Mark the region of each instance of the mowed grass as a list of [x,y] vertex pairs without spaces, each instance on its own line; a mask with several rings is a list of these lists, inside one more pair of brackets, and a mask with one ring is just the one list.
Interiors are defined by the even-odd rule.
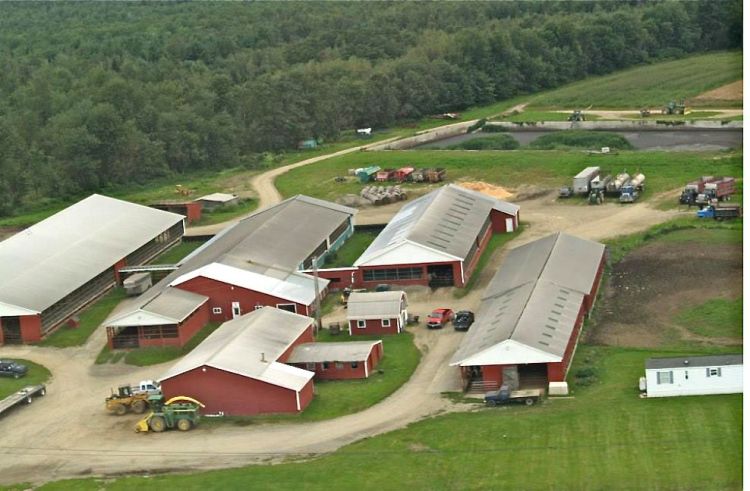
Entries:
[[324,268],[332,268],[352,266],[353,264],[373,241],[377,237],[378,233],[369,231],[355,231],[349,239],[345,242],[343,246],[332,255],[327,256]]
[[114,288],[84,310],[79,315],[79,327],[71,328],[63,325],[50,335],[39,343],[40,346],[55,347],[63,348],[83,345],[94,331],[107,317],[110,313],[120,302],[127,297],[123,288]]
[[676,316],[675,322],[685,327],[691,331],[702,336],[711,337],[742,338],[742,298],[732,299],[732,300],[717,298],[696,306],[685,309]]
[[167,250],[152,261],[151,264],[176,264],[205,243],[207,241],[193,240],[187,240],[183,239],[181,243]]
[[[443,167],[447,169],[446,181],[477,180],[512,188],[525,183],[555,189],[561,185],[570,183],[574,175],[587,166],[596,165],[613,172],[625,169],[631,172],[640,171],[646,174],[646,190],[643,197],[647,198],[653,194],[678,188],[701,175],[729,175],[737,177],[742,176],[742,154],[738,152],[636,152],[622,151],[615,155],[591,156],[579,151],[541,150],[450,152],[438,150],[408,150],[380,152],[359,152],[326,160],[312,166],[300,167],[278,177],[275,184],[285,198],[299,193],[332,201],[346,193],[358,194],[364,185],[349,179],[343,183],[334,183],[335,176],[346,176],[348,169],[376,165],[383,167]],[[437,186],[418,183],[406,183],[401,187],[411,196],[416,192],[423,192]]]
[[0,377],[0,400],[12,394],[26,386],[46,383],[49,379],[51,375],[50,371],[45,367],[29,360],[13,358],[1,356],[2,361],[11,360],[28,367],[28,371],[25,376],[17,379],[10,377]]
[[42,490],[125,490],[147,486],[160,489],[232,489],[245,488],[282,490],[303,488],[307,490],[359,489],[463,490],[468,489],[578,490],[689,489],[712,490],[741,489],[742,483],[742,395],[729,395],[642,400],[637,397],[637,382],[647,357],[672,353],[581,346],[576,354],[573,370],[595,360],[598,379],[589,388],[573,388],[575,398],[548,400],[536,407],[480,408],[475,412],[450,414],[426,420],[387,434],[366,439],[318,459],[297,463],[249,467],[191,474],[61,481],[43,486]]
[[[537,110],[541,108],[585,108],[591,106],[598,108],[618,108],[637,109],[641,107],[661,107],[671,100],[687,99],[735,81],[742,79],[742,52],[717,52],[638,67],[605,76],[589,78],[530,98],[530,109]],[[709,107],[716,104],[711,101],[701,101],[700,106]],[[742,107],[742,101],[738,100],[730,106],[735,107]],[[728,102],[722,101],[725,107]],[[695,103],[688,106],[695,107]]]

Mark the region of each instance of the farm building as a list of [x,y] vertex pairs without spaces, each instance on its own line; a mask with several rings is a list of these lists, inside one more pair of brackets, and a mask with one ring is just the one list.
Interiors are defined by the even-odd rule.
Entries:
[[226,415],[251,415],[265,413],[292,413],[302,411],[313,398],[313,372],[285,364],[297,345],[313,341],[313,319],[270,307],[264,307],[223,324],[192,351],[175,364],[160,377],[161,386],[166,398],[182,395],[193,397],[205,404],[205,413],[222,413]]
[[208,323],[210,312],[208,303],[209,297],[173,288],[168,288],[146,303],[135,312],[127,312],[109,319],[107,323],[108,344],[111,349],[134,348],[152,346],[183,346],[196,333]]
[[516,248],[510,251],[504,262],[485,291],[475,321],[450,362],[451,366],[459,366],[466,388],[491,390],[505,384],[513,388],[525,385],[564,381],[576,347],[583,320],[593,307],[605,262],[605,247],[601,244],[562,233],[557,233]]
[[80,310],[116,284],[119,280],[118,268],[127,265],[142,265],[179,241],[184,232],[184,217],[178,215],[99,195],[92,195],[0,243],[0,343],[36,342],[69,320]]
[[[104,323],[112,337],[129,328],[142,327],[134,314],[140,311],[157,295],[170,288],[180,289],[208,297],[209,317],[214,320],[221,321],[231,319],[262,306],[271,306],[312,315],[315,296],[315,283],[312,276],[298,271],[311,265],[315,256],[319,264],[330,253],[340,247],[353,232],[353,216],[356,210],[304,196],[296,196],[274,206],[259,211],[231,226],[197,249],[181,261],[180,266],[147,292],[120,305]],[[127,326],[119,322],[117,326],[112,325],[113,320],[122,317],[132,320],[135,324]],[[328,280],[320,279],[318,285],[321,297],[326,293]]]
[[352,292],[347,302],[347,319],[350,335],[371,335],[398,334],[405,328],[407,319],[407,301],[405,291],[387,291],[385,292]]
[[195,202],[200,204],[202,208],[208,211],[227,206],[239,204],[239,198],[237,195],[224,193],[214,193],[203,196],[196,199]]
[[[313,276],[298,272],[292,272],[270,268],[259,268],[256,272],[247,267],[237,267],[219,263],[212,263],[180,276],[170,283],[170,286],[210,297],[211,319],[217,321],[227,320],[264,306],[270,306],[307,316],[314,314],[315,292],[315,280]],[[318,279],[318,287],[320,294],[324,296],[329,280]]]
[[358,286],[368,287],[381,283],[406,285],[453,286],[463,287],[470,277],[492,234],[513,231],[518,227],[519,207],[492,197],[451,184],[440,188],[405,205],[394,217],[354,264],[358,269]]
[[645,366],[645,376],[641,382],[641,389],[646,391],[647,397],[663,397],[717,394],[743,393],[743,354],[731,354],[729,355],[697,356],[647,359]]
[[202,204],[197,201],[163,201],[159,202],[148,204],[149,207],[178,214],[185,216],[188,224],[197,222],[201,219],[202,213]]
[[356,342],[339,342],[309,343],[297,345],[286,363],[314,372],[317,378],[331,380],[368,378],[376,367],[383,356],[383,346],[382,341],[360,341]]

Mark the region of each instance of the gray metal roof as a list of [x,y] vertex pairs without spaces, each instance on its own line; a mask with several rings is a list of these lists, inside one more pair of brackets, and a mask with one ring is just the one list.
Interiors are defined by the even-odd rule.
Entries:
[[347,318],[355,320],[358,319],[369,319],[398,318],[401,312],[402,299],[405,308],[406,306],[406,294],[402,291],[388,291],[384,292],[352,292],[347,302]]
[[291,345],[314,321],[310,318],[270,307],[265,307],[224,323],[205,340],[166,371],[159,379],[161,381],[204,366],[208,366],[266,382],[293,390],[299,390],[314,376],[311,372],[277,362],[278,359]]
[[209,201],[221,203],[225,203],[234,200],[238,198],[238,196],[234,194],[220,193],[214,193],[207,195],[198,198],[194,201]]
[[145,305],[143,310],[159,315],[179,321],[183,320],[209,299],[208,297],[198,294],[174,288],[166,288],[161,294]]
[[373,348],[377,345],[383,342],[379,340],[377,341],[335,342],[315,343],[307,343],[296,346],[286,363],[305,363],[338,362],[366,361]]
[[587,167],[578,173],[575,177],[576,179],[579,178],[584,178],[590,176],[592,173],[600,171],[600,167],[596,166],[589,166],[591,167]]
[[735,365],[743,365],[743,354],[729,354],[727,355],[688,356],[682,357],[658,358],[651,358],[646,361],[646,369],[684,368],[685,367],[713,367]]
[[[99,195],[94,194],[0,243],[0,303],[40,312],[51,306],[162,233],[183,220],[183,216]],[[4,315],[4,310],[0,306],[0,316]]]
[[[563,357],[585,295],[590,293],[604,249],[604,245],[560,233],[543,238],[512,250],[485,291],[474,323],[451,360],[451,364],[459,364],[505,341],[510,340],[556,357]],[[507,359],[501,362],[518,363],[523,361]]]
[[104,323],[126,311],[134,311],[139,309],[181,276],[215,262],[279,278],[288,276],[327,237],[357,210],[303,196],[296,196],[271,207],[259,211],[222,231],[181,261],[180,267],[140,296],[123,301]]
[[[491,210],[495,209],[513,215],[517,214],[520,208],[513,204],[501,201],[481,193],[450,184],[442,187],[405,205],[393,218],[357,261],[355,265],[366,264],[387,250],[406,242],[411,242],[436,251],[461,259],[465,259],[482,227],[487,220]],[[410,259],[405,256],[404,263]]]

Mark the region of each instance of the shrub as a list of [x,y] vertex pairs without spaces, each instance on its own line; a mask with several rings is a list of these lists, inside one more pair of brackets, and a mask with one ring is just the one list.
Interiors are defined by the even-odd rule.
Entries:
[[564,131],[558,131],[541,136],[528,145],[532,148],[546,150],[569,147],[598,148],[603,147],[607,147],[619,149],[633,149],[632,145],[621,135],[613,133],[594,131],[586,131],[566,130]]
[[496,135],[488,136],[465,141],[456,145],[449,147],[449,149],[468,150],[510,150],[517,149],[519,145],[518,141],[508,134],[500,134]]

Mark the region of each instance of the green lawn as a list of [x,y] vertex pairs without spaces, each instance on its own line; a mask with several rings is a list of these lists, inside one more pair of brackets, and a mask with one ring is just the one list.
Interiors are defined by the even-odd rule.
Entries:
[[207,241],[193,240],[187,240],[183,239],[181,243],[171,248],[163,253],[152,261],[151,264],[176,264],[205,243]]
[[455,288],[453,291],[454,298],[462,298],[472,291],[477,282],[479,277],[496,250],[500,249],[505,246],[508,242],[519,236],[528,225],[521,223],[515,231],[510,233],[502,233],[493,235],[478,261],[474,271],[471,276],[468,282],[464,288]]
[[[571,178],[586,166],[596,165],[613,172],[617,170],[641,171],[647,175],[645,198],[657,193],[677,188],[701,175],[729,175],[738,177],[742,176],[742,152],[665,152],[625,151],[604,156],[590,156],[580,151],[540,150],[451,152],[438,150],[408,150],[381,152],[359,152],[326,160],[315,165],[298,168],[280,176],[276,181],[276,186],[285,198],[300,193],[323,199],[333,200],[346,193],[358,194],[364,185],[353,181],[331,185],[335,176],[346,175],[347,169],[375,165],[398,168],[408,165],[416,167],[446,167],[448,182],[460,179],[477,180],[512,188],[522,184],[532,183],[542,187],[555,188],[570,182]],[[408,194],[436,187],[418,183],[405,183],[402,187]]]
[[60,347],[61,348],[83,345],[94,331],[106,318],[110,313],[126,296],[124,289],[118,287],[113,289],[83,311],[79,315],[80,322],[78,327],[74,328],[63,326],[59,328],[49,336],[39,343],[40,346]]
[[377,232],[365,231],[355,231],[353,234],[335,254],[327,256],[324,268],[332,268],[352,266],[355,260],[358,259],[365,250],[374,240],[378,234]]
[[637,398],[637,380],[642,375],[645,358],[672,353],[581,346],[576,355],[573,371],[592,365],[598,377],[589,387],[573,387],[575,398],[550,400],[535,408],[515,407],[480,409],[474,412],[438,416],[380,436],[365,439],[324,457],[304,462],[266,465],[191,474],[61,481],[40,488],[46,490],[121,490],[145,487],[164,489],[299,489],[312,490],[345,489],[478,490],[482,489],[569,490],[696,489],[705,490],[742,489],[742,395],[728,395],[645,400]]
[[718,298],[709,300],[702,304],[682,310],[675,318],[675,322],[702,336],[740,338],[742,337],[742,298],[730,300]]
[[577,130],[570,130],[568,131],[561,131],[544,134],[529,144],[529,147],[542,150],[549,150],[568,147],[575,148],[595,148],[608,147],[619,150],[628,150],[633,148],[629,141],[623,136],[618,134],[595,131]]
[[43,366],[27,360],[14,358],[2,357],[3,360],[12,360],[28,367],[28,372],[24,377],[17,379],[10,377],[0,377],[0,400],[10,395],[28,385],[32,385],[46,383],[49,379],[51,375],[49,370]]
[[[704,92],[742,79],[742,52],[716,52],[677,60],[638,67],[605,76],[589,78],[530,98],[530,108],[536,110],[543,108],[586,108],[590,106],[597,108],[621,108],[638,109],[644,106],[659,107],[671,100],[694,97]],[[705,107],[712,107],[711,101],[705,101],[701,104]],[[739,99],[733,106],[741,107],[743,102]]]

